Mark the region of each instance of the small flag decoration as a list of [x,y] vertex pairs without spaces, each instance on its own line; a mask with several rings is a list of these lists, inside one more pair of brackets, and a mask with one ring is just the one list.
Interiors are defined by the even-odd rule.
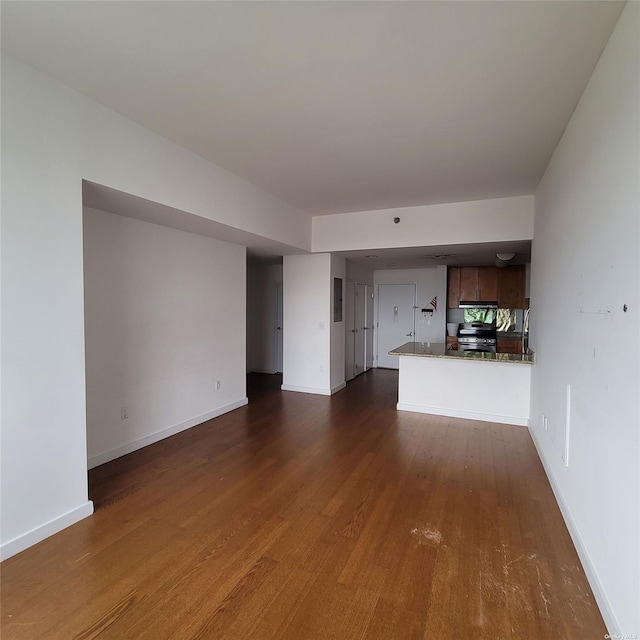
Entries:
[[437,296],[434,296],[430,303],[434,310],[435,311],[437,311]]

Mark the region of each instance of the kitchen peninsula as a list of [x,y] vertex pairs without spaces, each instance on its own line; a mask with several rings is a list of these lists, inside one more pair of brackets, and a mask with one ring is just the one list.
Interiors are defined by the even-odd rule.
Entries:
[[444,343],[429,343],[409,342],[388,353],[399,356],[399,384],[397,409],[439,415],[526,426],[529,418],[531,366],[534,362],[534,354],[530,351],[526,354],[469,352],[448,350]]

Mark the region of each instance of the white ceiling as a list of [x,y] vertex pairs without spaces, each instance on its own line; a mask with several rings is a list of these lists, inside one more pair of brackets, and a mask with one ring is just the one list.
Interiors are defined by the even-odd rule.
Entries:
[[143,2],[2,2],[2,49],[149,128],[263,188],[303,211],[319,214],[520,195],[533,193],[623,7],[619,2]]

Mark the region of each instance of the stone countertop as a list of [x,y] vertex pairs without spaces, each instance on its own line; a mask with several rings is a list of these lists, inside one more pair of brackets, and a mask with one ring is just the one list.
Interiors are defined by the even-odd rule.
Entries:
[[525,354],[492,353],[474,352],[455,350],[448,350],[444,343],[409,342],[390,351],[388,355],[427,357],[457,359],[520,364],[534,364],[534,353],[530,350]]

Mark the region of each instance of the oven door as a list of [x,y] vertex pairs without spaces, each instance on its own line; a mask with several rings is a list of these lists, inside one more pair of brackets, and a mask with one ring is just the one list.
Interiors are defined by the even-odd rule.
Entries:
[[497,351],[495,346],[483,345],[459,345],[458,350],[465,352],[488,353],[495,354]]
[[496,347],[496,341],[491,339],[485,339],[474,337],[463,337],[465,336],[459,338],[458,345],[458,350],[465,352],[490,353],[495,354],[497,350]]

